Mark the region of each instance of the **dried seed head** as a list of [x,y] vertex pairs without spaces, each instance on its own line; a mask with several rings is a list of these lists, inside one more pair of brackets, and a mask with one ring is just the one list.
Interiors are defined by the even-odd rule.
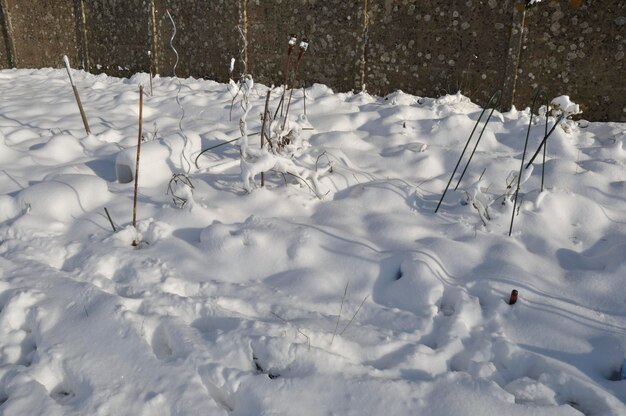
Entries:
[[307,50],[309,45],[308,40],[309,39],[303,38],[300,43],[299,46],[299,47],[303,52]]

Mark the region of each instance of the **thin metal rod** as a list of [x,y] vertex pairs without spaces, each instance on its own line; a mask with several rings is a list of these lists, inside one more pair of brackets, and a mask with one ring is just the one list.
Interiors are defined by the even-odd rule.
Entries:
[[[136,160],[135,173],[134,195],[133,206],[133,222],[132,220],[133,227],[136,227],[136,212],[138,188],[139,167],[142,132],[142,118],[143,96],[143,85],[139,85],[139,119],[138,140]],[[133,242],[133,246],[137,246],[137,242],[135,239]]]
[[[543,192],[544,188],[545,170],[546,157],[547,149],[547,142],[545,142],[543,148],[543,160],[542,165],[541,186],[541,191],[539,192]],[[549,117],[548,113],[549,109],[549,104],[547,99],[546,98],[545,111],[546,111],[545,116],[546,117],[545,130],[544,137],[548,136],[548,127]]]
[[521,162],[517,183],[514,200],[514,204],[512,212],[509,232],[509,236],[511,236],[515,213],[517,206],[518,195],[520,190],[522,173],[524,169],[524,164],[530,132],[532,125],[533,115],[535,108],[537,100],[540,96],[547,97],[547,93],[539,87],[536,90],[534,94],[530,111],[530,116],[525,142],[524,149]]
[[545,135],[542,141],[533,156],[530,160],[526,166],[526,169],[528,169],[538,155],[540,151],[542,146],[547,142],[547,140],[550,136],[555,130],[558,124],[564,119],[564,115],[560,115],[556,122],[549,132]]
[[501,90],[496,90],[492,95],[485,107],[483,109],[467,141],[451,175],[442,195],[435,210],[435,214],[441,205],[444,198],[447,192],[456,172],[467,149],[474,133],[483,115],[496,96],[497,95],[501,96]]
[[[264,143],[266,128],[266,124],[268,116],[268,109],[271,92],[271,91],[272,90],[268,89],[266,96],[265,104],[262,123],[260,138],[261,136],[261,149],[265,148],[264,147]],[[265,186],[264,185],[264,172],[261,172],[261,187]],[[268,139],[268,143],[271,147],[271,144]]]
[[[241,139],[244,136],[240,136],[235,138],[218,144],[202,150],[196,157],[194,162],[197,168],[199,169],[198,161],[199,157],[208,151],[225,145]],[[248,135],[248,136],[258,134],[261,132],[256,132]]]
[[104,206],[104,210],[106,214],[111,226],[113,230],[113,232],[115,232],[117,231],[113,221],[111,217],[107,208],[105,207]]
[[[459,178],[454,190],[457,190],[467,170],[481,140],[488,123],[491,119],[492,114],[499,105],[500,104],[501,94],[500,94],[497,99],[492,108],[489,114],[474,146],[467,162]],[[481,115],[482,118],[482,112]]]

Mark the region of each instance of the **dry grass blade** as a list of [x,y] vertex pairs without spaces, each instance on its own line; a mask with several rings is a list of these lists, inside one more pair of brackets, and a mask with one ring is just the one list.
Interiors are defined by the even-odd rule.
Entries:
[[344,328],[340,334],[341,336],[347,330],[354,320],[361,309],[366,300],[368,299],[369,295],[367,295],[363,300],[355,312],[353,316],[348,323]]
[[341,316],[345,300],[348,290],[349,282],[347,282],[345,287],[343,296],[342,296],[339,314],[338,313],[336,325],[331,340],[330,345],[332,345],[337,332],[340,321]]

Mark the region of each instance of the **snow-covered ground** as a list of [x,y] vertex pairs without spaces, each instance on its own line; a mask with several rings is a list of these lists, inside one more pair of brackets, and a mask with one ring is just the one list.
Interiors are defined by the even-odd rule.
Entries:
[[[178,107],[176,78],[155,78],[153,96],[146,95],[136,231],[132,225],[133,174],[138,125],[138,84],[150,85],[145,73],[129,79],[74,73],[93,134],[87,137],[64,70],[1,70],[0,76],[0,415],[626,415],[626,380],[618,381],[626,348],[626,124],[563,122],[549,139],[544,192],[540,193],[541,156],[520,192],[512,237],[508,233],[513,206],[506,194],[507,176],[519,170],[529,118],[529,111],[495,112],[462,183],[454,192],[458,173],[437,214],[434,210],[481,109],[459,94],[435,99],[415,97],[398,92],[384,98],[360,94],[336,94],[320,84],[307,90],[304,147],[294,150],[293,163],[309,172],[332,166],[332,171],[319,177],[319,199],[310,181],[268,171],[263,189],[257,174],[252,192],[244,190],[237,142],[216,148],[195,159],[200,150],[238,137],[242,106],[233,100],[228,85],[193,79],[184,80]],[[267,87],[258,84],[249,94],[249,148],[256,149]],[[545,117],[535,116],[526,161],[543,138]],[[179,175],[172,191],[188,201],[178,209],[168,188],[173,173],[190,173],[193,193]],[[289,114],[295,119],[305,110],[301,91],[295,91]],[[282,91],[275,88],[269,107],[275,111]],[[520,291],[517,304],[507,304],[512,289]],[[118,231],[114,233],[103,208],[107,207]]]

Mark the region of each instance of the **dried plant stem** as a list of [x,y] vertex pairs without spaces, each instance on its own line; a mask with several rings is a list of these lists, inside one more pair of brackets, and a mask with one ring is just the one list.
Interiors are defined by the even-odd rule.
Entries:
[[355,312],[353,316],[348,323],[344,328],[340,334],[341,336],[345,332],[352,323],[361,309],[366,300],[368,299],[369,295],[367,295],[363,300]]
[[284,131],[288,115],[291,101],[293,94],[294,85],[299,79],[299,73],[300,63],[306,49],[301,49],[296,60],[294,72],[294,79],[291,86],[291,89],[285,112],[282,128]]
[[[139,165],[140,159],[141,140],[142,134],[142,118],[143,96],[143,85],[139,85],[139,121],[138,138],[137,153],[135,171],[134,195],[133,204],[133,227],[137,228],[136,227],[136,212],[138,188]],[[138,244],[137,240],[133,240],[132,246],[137,246]]]
[[342,296],[339,314],[338,313],[336,325],[331,340],[330,345],[332,345],[337,332],[340,321],[341,316],[345,300],[348,290],[349,282],[347,282],[345,287],[343,296]]

